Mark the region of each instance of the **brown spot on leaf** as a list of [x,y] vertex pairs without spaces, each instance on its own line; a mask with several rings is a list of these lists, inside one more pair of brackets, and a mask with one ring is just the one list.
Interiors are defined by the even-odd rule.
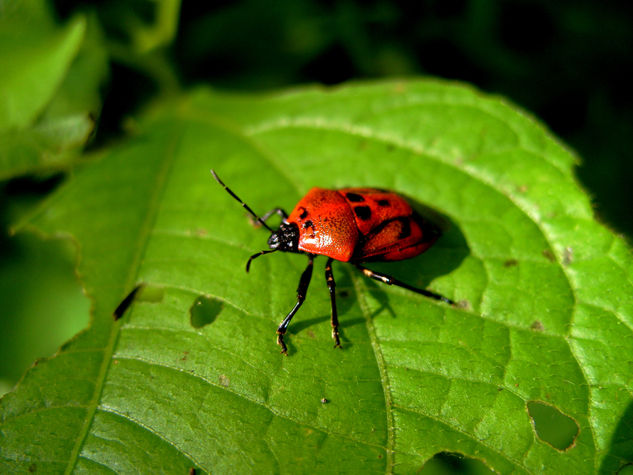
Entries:
[[542,251],[543,256],[545,257],[552,262],[555,262],[555,257],[553,253],[550,249],[546,249]]
[[535,320],[530,327],[531,329],[535,331],[539,331],[539,332],[544,330],[544,326],[541,321]]
[[573,261],[573,248],[569,246],[566,246],[564,250],[563,255],[563,259],[562,263],[566,266],[570,265]]

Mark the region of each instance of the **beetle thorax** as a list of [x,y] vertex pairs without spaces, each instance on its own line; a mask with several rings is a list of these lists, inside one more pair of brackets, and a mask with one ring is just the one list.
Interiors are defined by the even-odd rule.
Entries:
[[268,244],[271,249],[287,252],[298,252],[299,232],[298,226],[294,223],[290,223],[282,222],[279,229],[271,234],[268,240]]

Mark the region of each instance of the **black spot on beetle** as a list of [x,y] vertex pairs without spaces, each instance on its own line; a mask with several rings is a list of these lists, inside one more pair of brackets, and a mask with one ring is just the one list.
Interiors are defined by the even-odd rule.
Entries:
[[310,228],[308,227],[313,227],[313,224],[311,220],[308,220],[301,226],[305,229]]
[[401,221],[402,227],[398,236],[398,239],[404,239],[410,236],[411,234],[411,227],[410,223],[408,219],[402,219]]
[[346,198],[351,202],[363,202],[365,201],[364,197],[358,194],[350,192],[349,192],[347,193],[346,194]]
[[386,207],[391,205],[390,204],[389,200],[385,199],[381,199],[377,201],[377,204],[382,207]]
[[303,210],[299,216],[300,219],[304,219],[308,216],[308,212],[306,208],[300,208],[303,209]]
[[371,210],[369,206],[356,206],[354,209],[356,216],[360,219],[364,221],[369,220],[371,217]]

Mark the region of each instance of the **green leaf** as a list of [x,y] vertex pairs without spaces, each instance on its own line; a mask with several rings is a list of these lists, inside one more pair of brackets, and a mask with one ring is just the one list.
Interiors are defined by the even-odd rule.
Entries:
[[[137,135],[77,170],[67,184],[26,224],[52,235],[74,235],[80,252],[80,275],[93,303],[93,323],[52,358],[29,371],[17,389],[0,400],[1,468],[6,470],[183,472],[192,467],[211,472],[416,471],[437,454],[461,454],[501,473],[563,473],[612,472],[633,457],[632,411],[633,345],[632,258],[624,242],[594,221],[590,202],[571,175],[576,158],[528,116],[498,98],[488,97],[463,86],[427,80],[352,85],[331,90],[307,89],[265,96],[234,96],[202,90],[154,110],[140,122]],[[255,260],[249,274],[243,272],[247,257],[266,246],[267,233],[252,227],[240,206],[210,178],[210,167],[259,214],[279,205],[289,210],[312,187],[373,186],[395,190],[446,215],[453,225],[430,251],[412,260],[374,266],[412,285],[426,286],[463,304],[455,307],[367,280],[348,264],[334,263],[343,349],[332,349],[327,290],[318,259],[309,297],[289,327],[289,357],[279,355],[274,328],[295,302],[295,287],[306,262],[305,256],[278,253]],[[536,408],[547,406],[557,419],[575,423],[570,447],[552,447]],[[139,282],[147,287],[119,321],[113,322],[111,313]]]
[[59,28],[52,22],[45,6],[45,2],[18,2],[16,6],[3,10],[0,20],[0,68],[3,72],[0,81],[0,129],[21,128],[30,124],[44,108],[61,82],[72,60],[79,49],[85,30],[85,20],[78,18],[63,28]]
[[79,15],[63,27],[56,25],[45,1],[16,1],[0,11],[0,76],[0,180],[30,172],[67,166],[69,161],[86,142],[92,133],[101,104],[99,89],[107,75],[107,57],[96,18],[91,14],[87,19]]

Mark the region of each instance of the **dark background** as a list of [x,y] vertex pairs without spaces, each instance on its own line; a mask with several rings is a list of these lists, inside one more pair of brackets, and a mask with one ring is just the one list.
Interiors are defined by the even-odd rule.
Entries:
[[[243,1],[183,2],[178,29],[174,42],[161,53],[165,62],[162,73],[138,69],[113,55],[110,81],[104,93],[104,104],[93,148],[120,134],[123,120],[150,99],[170,88],[182,88],[201,83],[228,90],[256,91],[277,89],[300,84],[337,84],[357,79],[416,76],[432,76],[471,83],[486,92],[501,94],[535,115],[582,158],[577,177],[592,196],[598,217],[615,230],[633,236],[631,213],[633,189],[627,185],[633,176],[631,153],[633,126],[633,3],[626,1],[466,0],[386,1],[247,0]],[[60,0],[53,3],[62,20],[79,10],[95,9],[108,38],[125,45],[132,21],[155,22],[154,2],[143,1],[76,2]],[[44,185],[46,192],[55,182]]]
[[[578,179],[593,198],[597,217],[614,230],[633,237],[633,222],[631,218],[633,163],[630,157],[633,129],[632,55],[633,51],[633,6],[632,2],[481,0],[400,2],[396,1],[313,1],[309,0],[184,2],[180,9],[179,26],[172,41],[145,56],[126,52],[135,25],[156,23],[156,3],[147,0],[75,2],[62,0],[53,3],[61,22],[79,11],[95,11],[111,49],[110,77],[103,91],[103,104],[95,136],[88,148],[97,149],[122,137],[124,120],[153,98],[183,90],[200,83],[224,90],[257,91],[280,89],[301,84],[335,85],[351,80],[416,76],[431,76],[470,83],[486,92],[503,95],[540,119],[581,157],[583,164],[577,170]],[[30,334],[36,324],[27,322],[31,315],[46,313],[48,329],[67,328],[50,346],[32,344],[20,358],[14,348],[8,356],[0,348],[0,393],[15,382],[35,356],[49,356],[63,341],[87,324],[88,305],[72,272],[76,256],[67,243],[44,241],[29,235],[8,236],[8,227],[26,209],[46,196],[65,179],[64,171],[32,177],[22,177],[0,184],[0,297],[2,312],[0,331],[17,341],[19,333]],[[75,319],[73,324],[62,323],[70,314]]]
[[[426,75],[471,83],[486,92],[501,94],[538,117],[582,158],[583,166],[578,169],[578,178],[593,197],[598,217],[616,230],[633,236],[633,222],[631,218],[633,165],[631,158],[633,123],[633,4],[629,1],[614,2],[578,1],[429,0],[416,2],[380,1],[277,1],[252,0],[239,2],[183,2],[179,32],[169,54],[181,84],[209,83],[217,88],[246,91],[275,89],[304,83],[337,84],[354,79]],[[130,84],[130,71],[115,66],[109,97],[104,110],[105,127],[115,128],[130,105],[121,89]],[[141,77],[131,77],[139,91],[147,91]],[[115,12],[117,3],[109,2]]]

